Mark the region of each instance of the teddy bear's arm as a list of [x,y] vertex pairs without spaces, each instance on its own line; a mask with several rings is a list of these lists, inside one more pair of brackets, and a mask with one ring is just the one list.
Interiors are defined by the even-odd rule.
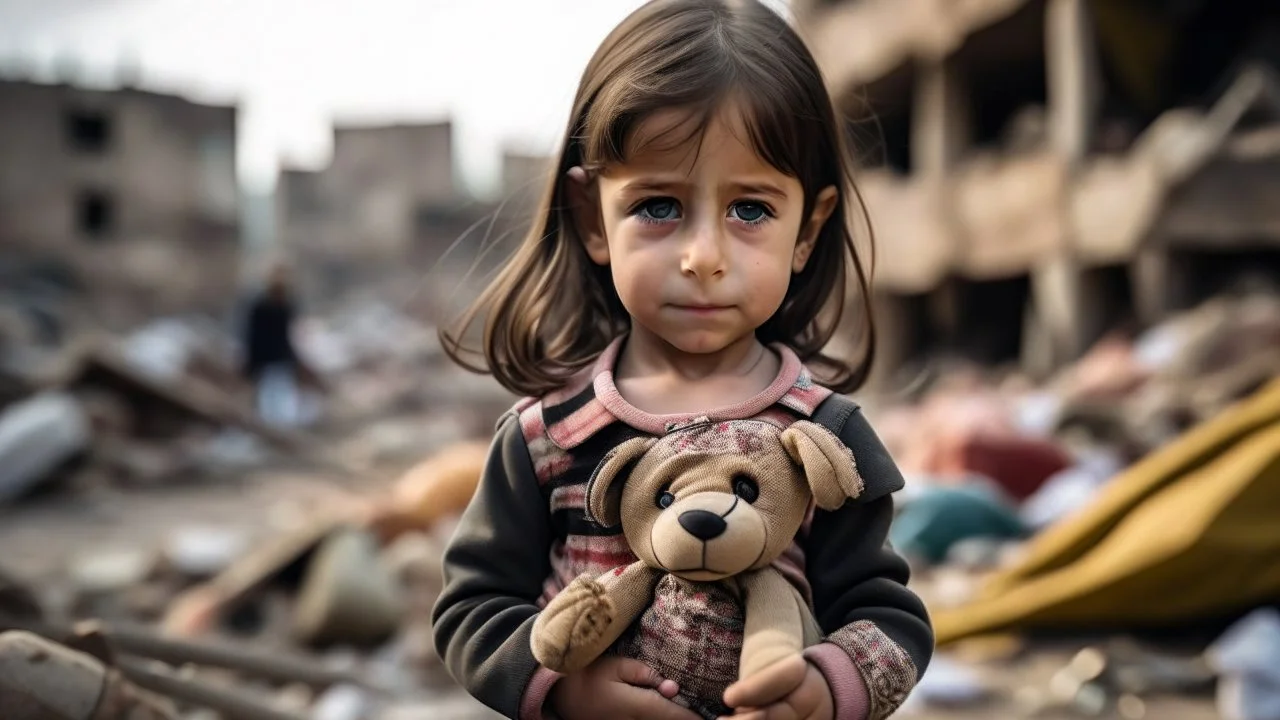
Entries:
[[596,577],[586,574],[578,577],[552,599],[540,613],[533,628],[532,647],[534,655],[544,667],[562,673],[574,672],[587,666],[607,650],[650,604],[660,573],[640,561]]
[[745,623],[742,654],[740,662],[739,679],[746,678],[775,662],[804,650],[806,625],[805,608],[797,602],[797,595],[786,579],[771,566],[745,574],[739,578],[744,595]]

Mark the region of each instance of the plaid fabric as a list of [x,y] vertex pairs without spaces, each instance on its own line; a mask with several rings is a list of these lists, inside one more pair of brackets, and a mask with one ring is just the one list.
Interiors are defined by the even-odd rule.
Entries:
[[678,683],[681,690],[675,701],[709,719],[733,713],[721,700],[725,689],[737,679],[743,640],[744,616],[740,602],[724,586],[716,584],[697,584],[669,575],[659,582],[652,605],[630,631],[619,640],[614,649],[620,655],[637,659],[656,669],[662,676]]
[[611,534],[603,536],[573,535],[554,541],[551,552],[552,575],[544,582],[544,591],[539,604],[543,607],[580,574],[587,573],[595,576],[632,563],[638,560],[631,551],[624,536],[620,534]]
[[847,625],[828,636],[827,641],[841,647],[853,660],[867,686],[870,702],[870,713],[867,720],[882,720],[891,716],[904,701],[917,682],[917,670],[909,655],[880,630],[873,622],[861,621]]

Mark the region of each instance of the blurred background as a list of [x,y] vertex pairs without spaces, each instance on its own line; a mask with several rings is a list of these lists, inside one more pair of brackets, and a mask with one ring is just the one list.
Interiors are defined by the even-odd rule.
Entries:
[[[135,703],[136,718],[494,718],[451,684],[430,645],[429,608],[439,588],[439,551],[473,489],[495,420],[516,398],[445,360],[434,329],[471,299],[525,231],[583,67],[598,43],[640,0],[318,1],[0,0],[0,631],[0,689],[0,710],[39,707],[53,720],[107,717],[106,702]],[[808,40],[848,126],[876,245],[874,293],[880,345],[873,379],[857,396],[908,478],[892,534],[937,622],[939,655],[899,715],[932,718],[1078,717],[1280,719],[1280,190],[1280,10],[1275,3],[1231,0],[795,0],[776,3]],[[834,340],[837,352],[860,341],[852,326]]]

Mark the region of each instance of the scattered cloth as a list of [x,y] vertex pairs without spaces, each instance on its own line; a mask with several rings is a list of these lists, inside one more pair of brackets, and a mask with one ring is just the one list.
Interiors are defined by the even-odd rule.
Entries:
[[937,643],[944,645],[971,636],[1018,629],[1174,626],[1198,619],[1240,613],[1280,598],[1280,523],[1275,522],[1280,502],[1280,380],[1276,380],[1245,402],[1231,408],[1135,464],[1106,485],[1089,507],[1053,526],[1029,543],[1022,560],[990,579],[975,602],[934,614]]

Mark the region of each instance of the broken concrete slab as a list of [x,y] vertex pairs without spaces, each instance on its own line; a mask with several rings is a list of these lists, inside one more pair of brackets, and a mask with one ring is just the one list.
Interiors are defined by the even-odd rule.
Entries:
[[177,713],[157,698],[141,691],[96,658],[28,632],[11,631],[0,634],[0,708],[4,708],[6,720],[113,720],[126,717],[132,720],[177,720]]
[[168,437],[180,426],[195,424],[215,429],[238,427],[260,437],[280,449],[296,452],[307,446],[307,438],[298,433],[272,427],[255,416],[250,408],[216,387],[197,381],[168,381],[152,376],[134,367],[119,352],[100,340],[90,338],[68,348],[50,372],[35,380],[39,386],[77,391],[88,388],[107,389],[126,399],[133,416],[139,420],[136,433],[143,436]]
[[299,592],[294,627],[296,638],[305,645],[341,644],[354,646],[380,644],[392,636],[400,625],[405,612],[405,600],[399,584],[380,559],[377,538],[370,532],[354,527],[344,527],[325,539],[310,560]]
[[73,396],[62,392],[45,392],[9,406],[0,413],[0,503],[12,500],[30,491],[61,465],[86,449],[90,442],[90,425],[87,415]]

